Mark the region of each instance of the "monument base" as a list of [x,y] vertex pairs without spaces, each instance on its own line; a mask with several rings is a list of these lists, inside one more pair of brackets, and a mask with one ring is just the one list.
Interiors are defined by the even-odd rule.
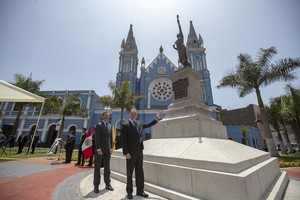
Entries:
[[[230,140],[201,137],[193,137],[189,138],[172,138],[152,139],[144,142],[144,158],[145,190],[159,195],[169,199],[214,199],[235,200],[281,199],[288,181],[287,174],[279,170],[277,158],[272,158],[269,153],[246,146]],[[111,163],[112,177],[125,182],[124,176],[126,176],[126,162],[121,150],[117,150],[111,157]]]
[[186,101],[170,105],[168,110],[164,111],[167,116],[157,124],[152,127],[152,138],[162,138],[195,137],[208,137],[213,138],[228,139],[226,127],[222,125],[222,122],[216,120],[211,117],[208,107],[192,100],[186,100]]
[[[145,190],[169,199],[181,199],[242,200],[279,199],[282,197],[288,181],[287,172],[281,172],[279,166],[277,158],[271,158],[270,154],[242,144],[227,139],[227,134],[225,126],[219,121],[212,119],[208,107],[201,103],[201,93],[200,84],[201,76],[191,68],[184,68],[171,75],[174,94],[172,103],[167,109],[165,118],[152,127],[152,139],[144,142],[144,160],[143,164],[145,177]],[[119,180],[126,182],[126,161],[120,149],[111,156],[111,168],[112,172],[111,176]]]

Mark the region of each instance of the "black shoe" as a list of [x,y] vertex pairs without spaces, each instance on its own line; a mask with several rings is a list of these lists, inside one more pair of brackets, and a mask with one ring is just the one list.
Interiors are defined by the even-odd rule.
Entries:
[[145,197],[146,198],[150,196],[144,192],[140,193],[137,193],[137,196]]
[[99,188],[98,187],[94,187],[94,193],[99,193]]
[[133,195],[131,194],[127,194],[127,198],[129,199],[133,199]]
[[76,163],[75,165],[78,166],[76,165],[80,165],[80,163]]
[[110,185],[105,187],[107,190],[114,191],[114,187],[113,189],[111,185]]

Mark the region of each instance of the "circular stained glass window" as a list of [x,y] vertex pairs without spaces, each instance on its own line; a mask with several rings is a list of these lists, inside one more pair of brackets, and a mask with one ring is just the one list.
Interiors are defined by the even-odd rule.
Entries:
[[149,86],[150,92],[153,98],[159,101],[164,101],[169,100],[172,96],[172,84],[170,80],[166,78],[159,78],[152,81]]

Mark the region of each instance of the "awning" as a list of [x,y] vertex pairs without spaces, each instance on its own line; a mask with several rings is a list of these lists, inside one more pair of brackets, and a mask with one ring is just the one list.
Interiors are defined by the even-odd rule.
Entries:
[[2,80],[0,80],[0,102],[39,102],[43,103],[45,100],[45,98],[39,96],[27,91],[23,89],[6,82]]
[[[42,103],[42,107],[41,107],[37,121],[36,125],[37,124],[38,125],[40,120],[45,101],[45,98],[39,96],[27,91],[23,89],[6,82],[2,80],[0,80],[0,102],[35,102]],[[33,140],[32,140],[29,147],[29,152],[31,148]],[[34,132],[35,133],[36,131],[38,126],[37,126]],[[28,159],[29,155],[29,153],[27,157]]]

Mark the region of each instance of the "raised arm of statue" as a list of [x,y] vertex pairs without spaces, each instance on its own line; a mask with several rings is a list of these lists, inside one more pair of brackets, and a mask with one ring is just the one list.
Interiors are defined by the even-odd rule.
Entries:
[[180,37],[183,39],[183,34],[180,23],[179,19],[179,15],[177,15],[177,22],[178,24]]
[[179,58],[179,61],[183,67],[191,67],[191,66],[188,61],[187,58],[186,48],[184,44],[183,34],[180,23],[179,19],[179,15],[177,15],[177,21],[179,29],[179,33],[177,35],[177,40],[175,42],[173,46],[173,48],[177,50]]

